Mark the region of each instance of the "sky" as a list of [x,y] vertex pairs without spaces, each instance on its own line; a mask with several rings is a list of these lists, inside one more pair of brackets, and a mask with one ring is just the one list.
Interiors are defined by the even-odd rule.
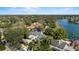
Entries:
[[79,7],[0,7],[0,15],[25,15],[32,14],[30,15],[34,14],[32,15],[36,14],[34,15],[40,14],[44,14],[42,15],[46,14],[50,14],[48,15],[53,14],[79,14]]

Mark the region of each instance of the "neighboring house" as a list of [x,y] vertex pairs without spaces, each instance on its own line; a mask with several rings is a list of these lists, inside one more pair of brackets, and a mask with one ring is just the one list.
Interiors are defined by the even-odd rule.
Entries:
[[64,49],[62,50],[67,51],[75,51],[75,49],[71,46],[65,45]]
[[28,50],[28,46],[26,46],[23,44],[21,44],[21,50],[26,51]]
[[51,48],[52,46],[53,50],[58,51],[73,51],[76,50],[72,48],[74,47],[69,46],[69,43],[67,44],[68,43],[62,40],[52,40],[51,43]]
[[70,41],[73,43],[71,44],[73,48],[77,51],[79,51],[79,40],[77,39],[78,40],[74,40]]
[[26,27],[30,30],[34,31],[36,27],[37,28],[41,28],[44,27],[43,24],[36,22],[32,23],[30,26]]

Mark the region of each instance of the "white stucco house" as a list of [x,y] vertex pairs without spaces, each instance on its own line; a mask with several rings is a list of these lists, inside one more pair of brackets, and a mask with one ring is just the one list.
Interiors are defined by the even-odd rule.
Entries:
[[43,33],[44,32],[39,31],[41,32],[35,31],[34,32],[30,32],[29,35],[29,37],[28,38],[32,40],[38,40],[44,36]]

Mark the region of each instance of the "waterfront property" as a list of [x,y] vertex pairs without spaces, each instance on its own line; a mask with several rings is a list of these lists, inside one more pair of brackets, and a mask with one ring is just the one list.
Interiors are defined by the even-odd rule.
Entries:
[[[64,18],[63,17],[62,15],[61,17],[57,15],[52,16],[54,15],[49,16],[51,15],[42,15],[34,16],[30,15],[28,16],[6,16],[6,17],[4,16],[0,17],[1,18],[0,23],[1,21],[0,28],[3,30],[0,30],[1,34],[0,32],[0,50],[4,50],[9,51],[7,50],[16,51],[79,51],[79,29],[78,31],[79,27],[79,24],[72,23],[67,20],[71,19],[67,17],[71,17],[69,16],[68,16]],[[72,19],[72,16],[71,18]],[[74,18],[73,19],[74,21]]]

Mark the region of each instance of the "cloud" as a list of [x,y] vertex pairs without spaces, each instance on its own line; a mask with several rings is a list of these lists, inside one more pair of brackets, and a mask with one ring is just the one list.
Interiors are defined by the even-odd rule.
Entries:
[[65,11],[68,11],[72,9],[72,8],[67,7],[69,8],[64,8]]
[[37,7],[28,7],[24,9],[27,10],[29,12],[35,13],[41,8]]
[[17,8],[11,8],[10,11],[12,11],[14,13],[23,13],[26,14],[35,13],[40,9],[37,7],[17,7],[19,8],[15,7]]
[[37,11],[41,8],[35,7],[8,7],[10,8],[5,7],[0,9],[3,9],[1,10],[0,10],[0,14],[30,14],[37,13]]

